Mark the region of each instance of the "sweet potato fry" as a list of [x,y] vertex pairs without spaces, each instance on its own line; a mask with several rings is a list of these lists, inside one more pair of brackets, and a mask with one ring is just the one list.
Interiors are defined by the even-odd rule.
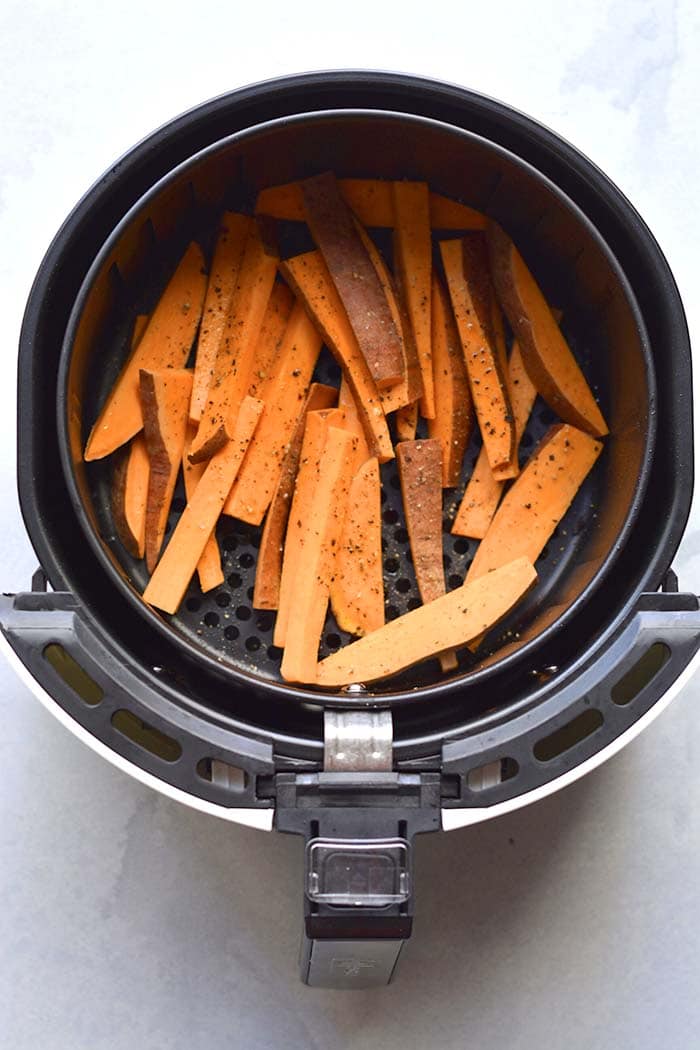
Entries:
[[397,441],[401,442],[414,440],[416,435],[418,419],[418,402],[416,401],[403,407],[396,412],[395,417],[395,422]]
[[394,225],[394,267],[399,276],[403,295],[416,345],[423,387],[421,406],[422,415],[429,420],[435,417],[435,402],[431,342],[431,290],[432,256],[429,191],[426,183],[395,181],[393,185]]
[[[344,199],[363,225],[373,227],[391,227],[394,222],[393,206],[390,180],[346,178],[338,180]],[[293,182],[267,188],[260,191],[256,204],[256,213],[284,220],[305,221],[300,182]],[[430,220],[433,228],[461,230],[484,229],[486,225],[486,217],[472,208],[435,192],[430,192]]]
[[[485,449],[483,445],[474,469],[467,485],[452,528],[452,534],[482,539],[486,534],[501,499],[505,483],[495,478],[489,464]],[[537,394],[536,390],[525,370],[519,345],[515,340],[508,365],[508,385],[516,432],[516,449],[519,444],[528,422]],[[552,310],[553,315],[558,323],[562,311]]]
[[330,425],[319,461],[319,474],[308,505],[300,508],[302,527],[302,550],[294,580],[294,614],[288,617],[281,674],[286,681],[306,682],[314,680],[318,655],[318,649],[328,606],[330,581],[334,570],[335,553],[339,543],[346,511],[351,472],[351,459],[355,438],[349,433]]
[[301,184],[306,218],[315,241],[321,251],[346,313],[371,376],[379,389],[394,383],[402,377],[404,365],[400,333],[396,329],[389,305],[375,268],[359,235],[352,215],[340,192],[335,178],[330,172],[306,180]]
[[215,454],[207,466],[170,539],[143,596],[144,601],[170,614],[176,613],[218,519],[224,502],[242,462],[263,408],[261,401],[246,396],[238,412],[232,439]]
[[394,457],[394,453],[378,390],[366,366],[344,309],[320,252],[316,251],[295,256],[281,263],[281,269],[297,295],[303,302],[327,345],[342,368],[352,390],[362,421],[371,454],[377,456],[382,463]]
[[117,534],[124,547],[132,557],[139,559],[144,558],[146,510],[148,491],[149,469],[149,461],[143,434],[139,433],[133,440],[128,448],[121,454],[113,474],[111,496],[112,516]]
[[346,378],[343,375],[338,395],[338,408],[342,413],[343,418],[342,425],[333,421],[332,425],[339,425],[341,429],[345,429],[357,437],[354,465],[354,473],[370,457],[368,445],[364,434],[364,430],[354,396]]
[[[396,449],[406,522],[416,578],[422,602],[426,605],[445,593],[442,535],[442,446],[438,439],[400,442]],[[439,655],[443,671],[453,670],[458,664],[454,652],[444,652]]]
[[388,302],[395,327],[400,336],[403,358],[403,374],[396,383],[386,387],[379,392],[384,413],[388,414],[416,401],[422,396],[423,388],[420,368],[415,344],[404,304],[400,301],[396,284],[382,256],[364,227],[356,219],[356,228],[374,267]]
[[147,569],[152,573],[156,566],[162,545],[174,490],[184,450],[192,385],[192,371],[185,369],[170,369],[159,371],[148,371],[141,369],[140,374],[140,396],[143,416],[145,442],[150,464],[145,527],[145,550]]
[[526,557],[534,563],[572,502],[579,488],[596,461],[603,447],[602,442],[568,424],[557,424],[550,429],[504,498],[470,565],[466,579],[474,580],[518,557]]
[[278,280],[273,286],[254,350],[251,380],[248,392],[249,396],[265,400],[263,392],[274,373],[276,360],[295,301],[293,294],[287,285]]
[[147,327],[149,320],[149,314],[138,314],[135,318],[132,332],[131,343],[131,350],[134,350],[140,341]]
[[330,408],[335,403],[337,395],[335,388],[314,382],[310,388],[300,417],[286,451],[279,480],[266,515],[257,561],[253,602],[253,607],[260,609],[277,609],[279,604],[283,545],[299,463],[307,413]]
[[273,637],[274,644],[279,647],[285,647],[288,623],[295,598],[295,582],[300,564],[303,559],[303,545],[309,508],[312,504],[314,492],[320,477],[320,462],[328,431],[328,417],[330,413],[325,411],[308,411],[306,419],[298,470],[296,477],[284,546],[278,608]]
[[470,234],[459,240],[446,240],[439,244],[456,322],[463,349],[474,407],[492,471],[502,473],[512,469],[515,430],[506,379],[501,370],[501,356],[493,338],[490,287],[488,281],[488,263],[485,244],[480,234]]
[[487,235],[491,273],[498,296],[521,348],[524,364],[535,387],[550,407],[562,420],[601,438],[608,433],[608,428],[587,382],[549,308],[542,293],[513,242],[496,223],[490,223]]
[[224,513],[257,526],[261,523],[271,500],[279,479],[286,450],[302,411],[314,368],[321,348],[321,337],[301,303],[297,302],[287,327],[273,371],[259,389],[266,406],[250,445],[245,463],[241,469],[224,506]]
[[[206,593],[224,582],[224,576],[221,563],[221,557],[215,531],[213,530],[205,546],[197,565],[197,571],[202,592]],[[196,423],[190,422],[188,426],[182,461],[182,466],[186,500],[191,501],[207,465],[203,463],[191,463],[188,456],[190,444],[196,432]]]
[[252,220],[247,216],[227,211],[222,217],[209,273],[200,330],[197,343],[190,415],[191,420],[199,422],[205,405],[220,343],[224,335],[227,320],[237,282],[241,262]]
[[442,447],[442,487],[453,487],[459,484],[464,455],[473,429],[474,413],[462,350],[447,294],[439,278],[434,273],[432,287],[432,344],[436,414],[434,419],[428,421],[428,431],[430,438],[439,440]]
[[370,458],[362,464],[350,481],[346,513],[336,556],[334,573],[330,586],[331,607],[339,627],[344,631],[362,636],[381,627],[384,622],[384,594],[381,537],[381,483],[377,458]]
[[445,650],[462,646],[488,631],[512,609],[536,581],[537,574],[532,564],[525,558],[520,558],[431,602],[401,616],[319,662],[313,683],[325,688],[335,688],[354,683],[368,683],[386,678]]
[[198,245],[193,242],[187,249],[161,297],[141,338],[130,355],[108,397],[92,429],[84,455],[86,461],[97,460],[109,454],[122,445],[142,429],[143,421],[139,391],[139,374],[142,369],[152,371],[183,368],[186,363],[200,319],[206,286],[203,255]]
[[192,462],[205,461],[232,436],[236,424],[237,412],[249,388],[252,376],[256,343],[275,279],[277,260],[267,252],[257,226],[253,225],[249,232],[223,335],[219,343],[216,360],[198,430],[189,454]]

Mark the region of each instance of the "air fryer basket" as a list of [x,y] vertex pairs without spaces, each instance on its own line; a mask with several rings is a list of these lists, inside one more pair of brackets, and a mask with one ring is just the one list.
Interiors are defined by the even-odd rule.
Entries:
[[[410,845],[415,833],[476,822],[539,798],[596,765],[652,720],[691,672],[700,644],[700,615],[696,595],[679,593],[670,565],[685,525],[692,492],[692,390],[688,333],[676,286],[657,244],[633,208],[602,173],[563,140],[507,106],[456,87],[394,74],[347,72],[292,77],[235,91],[185,114],[142,142],[105,174],[72,213],[47,253],[29,299],[20,342],[18,480],[24,520],[41,563],[29,593],[0,597],[0,644],[45,704],[88,743],[127,772],[180,800],[225,818],[303,835],[307,842],[302,973],[312,983],[348,986],[389,980],[412,918]],[[218,202],[249,205],[256,187],[297,175],[301,155],[276,153],[266,169],[264,135],[314,135],[322,116],[262,130],[259,125],[294,115],[344,109],[421,115],[473,134],[465,139],[435,128],[444,156],[407,155],[410,135],[379,137],[371,164],[350,149],[307,156],[308,170],[331,166],[345,174],[425,174],[436,188],[490,211],[515,235],[550,295],[565,311],[566,330],[586,364],[616,434],[590,481],[589,503],[574,510],[575,537],[556,537],[542,565],[544,585],[513,646],[443,682],[421,674],[375,694],[323,697],[279,683],[265,628],[245,612],[255,534],[231,523],[221,527],[230,581],[213,606],[186,609],[173,625],[145,610],[127,579],[137,571],[110,542],[101,472],[84,473],[78,461],[80,431],[109,384],[91,371],[89,331],[102,333],[116,369],[138,301],[134,278],[143,266],[142,303],[155,295],[159,281],[150,266],[171,267],[190,223],[211,231]],[[396,495],[389,467],[384,505],[390,603],[400,609],[413,579],[394,517]],[[509,177],[468,186],[459,180],[454,153],[482,149]],[[241,155],[235,133],[251,128],[244,162],[218,166],[219,179],[205,174],[210,158]],[[505,193],[513,175],[531,179],[533,208]],[[470,551],[448,540],[449,573],[462,571]],[[106,240],[118,266],[100,279],[104,259],[96,261]],[[66,427],[66,392],[73,398],[72,453]],[[352,118],[329,113],[352,141]],[[600,348],[612,343],[623,355],[601,356]],[[587,248],[577,260],[572,246],[583,238]],[[664,420],[652,443],[655,412]],[[545,265],[559,253],[561,268]]]
[[[162,629],[177,630],[180,642],[234,673],[242,686],[253,675],[263,687],[278,686],[281,652],[271,645],[273,616],[250,607],[260,530],[227,519],[219,527],[219,540],[225,554],[226,585],[205,596],[194,579],[182,608],[167,619],[145,607],[138,596],[147,582],[143,564],[130,559],[116,537],[110,509],[111,460],[85,465],[81,459],[86,437],[125,358],[134,316],[152,308],[160,287],[194,231],[209,244],[221,208],[250,209],[260,187],[331,168],[341,175],[424,178],[438,191],[456,197],[468,192],[467,203],[497,218],[512,233],[534,266],[552,302],[564,308],[565,329],[598,390],[612,431],[605,452],[538,564],[540,582],[525,604],[512,615],[495,641],[497,651],[505,638],[512,661],[544,631],[564,630],[568,614],[577,603],[608,600],[603,591],[605,572],[623,545],[642,499],[653,452],[655,387],[649,346],[641,315],[625,277],[599,235],[567,198],[537,172],[499,148],[465,132],[419,118],[354,112],[311,115],[263,126],[216,144],[175,171],[142,199],[109,238],[89,272],[68,324],[59,379],[58,426],[66,477],[85,534],[114,584],[120,585],[135,611]],[[419,603],[404,523],[396,467],[392,462],[383,466],[384,567],[388,617],[396,616]],[[367,691],[375,696],[418,699],[423,687],[445,681],[435,660]],[[477,544],[445,534],[444,558],[449,586],[460,586]],[[555,417],[539,402],[523,442],[523,459]],[[309,248],[306,228],[291,224],[279,234],[286,254]],[[323,654],[351,640],[330,620],[322,644]],[[338,371],[328,352],[321,359],[316,378],[337,382]],[[459,501],[460,489],[447,492],[444,511],[449,526]],[[478,450],[476,438],[465,460],[462,484],[467,479]],[[476,663],[467,650],[456,680]],[[178,493],[170,525],[184,504]]]

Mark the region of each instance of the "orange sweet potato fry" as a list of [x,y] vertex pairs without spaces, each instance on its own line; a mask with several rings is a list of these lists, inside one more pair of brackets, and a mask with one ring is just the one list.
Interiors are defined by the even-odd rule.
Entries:
[[485,244],[480,234],[470,234],[459,240],[446,240],[439,244],[456,322],[463,349],[474,407],[491,468],[502,475],[513,469],[513,452],[515,445],[515,430],[506,379],[502,371],[501,355],[493,337],[490,287],[488,279],[488,263]]
[[[214,530],[207,541],[202,554],[197,564],[197,571],[202,592],[206,593],[224,582],[220,551]],[[189,422],[183,455],[182,466],[186,499],[191,500],[206,467],[204,463],[191,463],[188,456],[190,444],[196,432],[196,424]]]
[[428,421],[428,431],[430,438],[438,439],[442,447],[442,487],[453,487],[459,484],[460,477],[465,451],[471,436],[474,420],[473,406],[460,342],[447,294],[439,278],[434,273],[432,291],[432,342],[436,414],[434,419]]
[[307,413],[330,408],[335,402],[337,395],[335,388],[314,382],[310,388],[303,409],[285,454],[279,479],[267,513],[257,560],[253,605],[257,609],[277,609],[279,605],[282,568],[282,553],[296,477],[298,471]]
[[281,673],[285,681],[306,682],[314,681],[318,656],[318,649],[328,606],[330,582],[334,571],[335,554],[340,540],[347,504],[348,490],[350,482],[354,439],[351,433],[329,426],[319,461],[319,474],[308,505],[299,508],[303,535],[302,550],[294,580],[294,613],[288,617]]
[[219,517],[225,500],[246,453],[248,445],[262,411],[262,402],[246,396],[238,412],[232,438],[212,457],[203,474],[192,497],[188,502],[143,595],[144,601],[170,614],[177,611]]
[[275,280],[277,260],[267,252],[257,225],[253,225],[249,232],[222,338],[220,339],[214,368],[198,429],[189,454],[192,462],[205,461],[231,437],[235,428],[238,410],[250,386],[257,340]]
[[265,404],[263,415],[254,435],[244,464],[224,506],[224,513],[256,525],[261,524],[279,479],[286,450],[304,406],[304,402],[321,347],[321,337],[302,305],[298,301],[288,323],[278,357],[272,372],[259,388],[260,395]]
[[537,573],[527,558],[520,558],[429,603],[409,612],[318,662],[314,683],[325,688],[336,688],[354,683],[368,683],[389,677],[445,650],[463,646],[488,631],[509,612],[536,582]]
[[394,250],[395,270],[399,276],[401,288],[416,346],[423,387],[421,406],[422,415],[429,420],[435,417],[435,402],[431,340],[431,297],[432,253],[429,192],[426,182],[393,182],[394,228]]
[[532,563],[536,561],[557,525],[566,513],[580,486],[595,463],[603,447],[602,442],[568,424],[554,425],[534,452],[527,464],[504,498],[475,554],[467,574],[467,581],[484,575],[518,557],[527,557]]
[[370,458],[361,465],[350,481],[346,513],[336,556],[334,573],[330,586],[331,608],[341,630],[361,636],[377,629],[384,624],[384,594],[381,537],[381,485],[378,460]]
[[190,415],[190,419],[199,423],[205,405],[220,343],[224,335],[228,315],[235,290],[241,262],[252,220],[247,216],[236,213],[228,212],[222,218],[208,278],[201,325],[197,343]]
[[264,400],[263,391],[273,375],[278,355],[295,300],[293,294],[287,285],[278,280],[273,286],[257,340],[254,353],[251,380],[248,392],[249,396]]
[[149,371],[184,368],[200,320],[206,285],[203,255],[198,245],[193,242],[186,251],[155,309],[141,338],[130,355],[110,393],[92,429],[84,455],[86,462],[103,458],[125,443],[142,429],[143,421],[139,391],[139,374],[142,369]]

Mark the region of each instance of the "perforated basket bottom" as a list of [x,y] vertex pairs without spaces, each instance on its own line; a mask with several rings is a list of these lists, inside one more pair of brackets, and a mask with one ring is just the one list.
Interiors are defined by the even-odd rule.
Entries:
[[[281,682],[280,669],[282,650],[272,644],[275,613],[252,608],[257,554],[263,529],[223,516],[216,528],[225,580],[221,587],[203,595],[195,575],[177,615],[166,618],[182,637],[218,660],[248,673]],[[598,499],[599,463],[577,494],[573,504],[538,561],[539,585],[486,642],[486,652],[517,636],[518,629],[531,620],[537,610],[548,605],[548,595],[578,560],[578,551],[595,516]],[[382,466],[382,539],[386,620],[391,620],[420,604],[403,511],[400,484],[395,460]],[[450,531],[464,488],[479,453],[480,437],[476,432],[465,455],[460,486],[443,491],[443,556],[447,590],[460,586],[478,544],[472,540],[452,535]],[[148,582],[144,564],[129,557],[116,538],[109,510],[110,463],[92,464],[95,503],[103,523],[104,535],[139,592]],[[373,693],[420,688],[444,678],[435,658],[370,688]],[[555,418],[542,400],[538,400],[520,445],[520,458],[523,463]],[[354,640],[342,631],[329,611],[318,652],[321,658]],[[340,372],[329,352],[322,351],[314,378],[338,387]],[[166,534],[172,531],[185,504],[184,491],[180,481],[172,506]],[[459,668],[450,677],[462,674],[479,661],[466,649],[459,656]]]

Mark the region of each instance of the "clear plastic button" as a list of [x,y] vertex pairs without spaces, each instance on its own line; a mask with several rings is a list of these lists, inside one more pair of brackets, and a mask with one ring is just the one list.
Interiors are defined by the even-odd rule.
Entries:
[[306,891],[310,900],[333,905],[375,907],[405,902],[410,894],[410,882],[408,844],[404,839],[371,840],[367,841],[312,839],[306,846]]

